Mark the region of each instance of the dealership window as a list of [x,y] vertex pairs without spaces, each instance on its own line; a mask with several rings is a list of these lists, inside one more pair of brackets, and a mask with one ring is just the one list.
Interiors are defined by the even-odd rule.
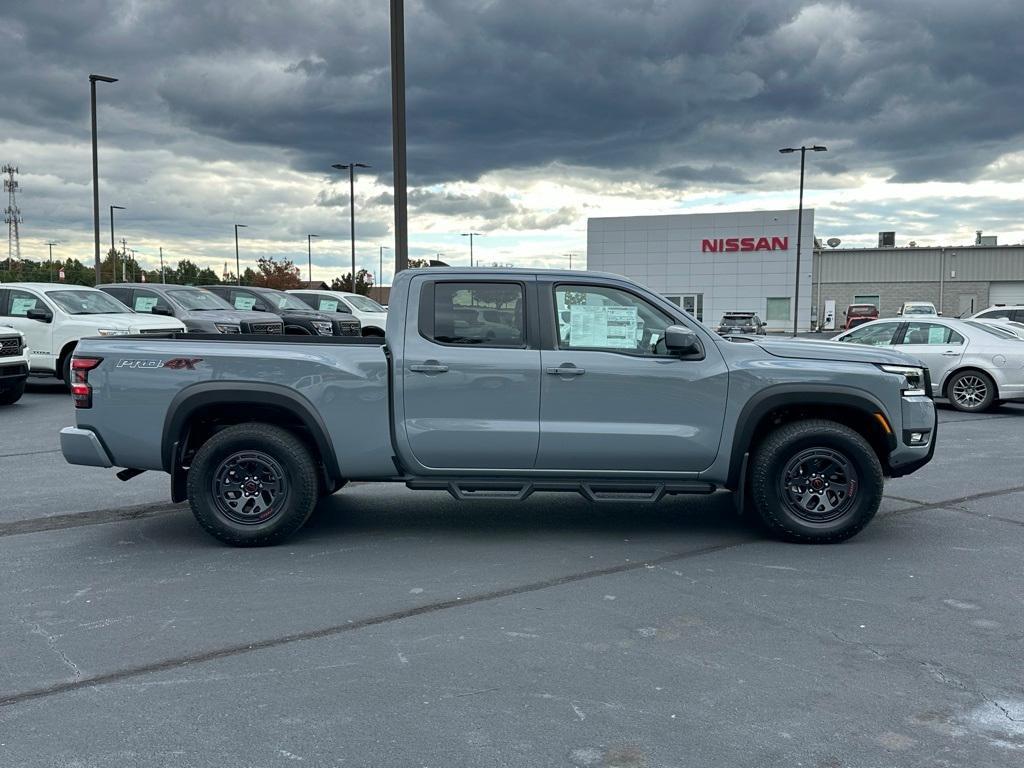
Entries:
[[520,283],[475,283],[436,283],[434,287],[434,313],[432,339],[443,344],[520,347],[525,345],[524,288]]
[[599,350],[646,355],[667,355],[668,351],[664,344],[658,345],[672,320],[644,300],[626,291],[603,286],[584,286],[558,285],[555,291],[555,305],[559,348]]
[[770,297],[766,299],[766,322],[788,322],[791,318],[791,297]]
[[703,321],[703,293],[696,293],[694,294],[675,295],[665,296],[669,301],[683,309],[699,321]]
[[863,304],[872,305],[880,309],[880,296],[876,294],[871,295],[854,295],[853,304]]

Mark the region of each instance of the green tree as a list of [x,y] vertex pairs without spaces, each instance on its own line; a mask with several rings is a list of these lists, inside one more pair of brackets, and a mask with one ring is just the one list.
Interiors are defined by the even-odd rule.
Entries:
[[[364,269],[360,269],[357,273],[356,282],[356,290],[353,292],[363,295],[368,295],[374,284],[374,279],[371,273]],[[351,272],[343,274],[340,278],[333,278],[331,285],[331,290],[339,291],[352,292],[352,281]]]

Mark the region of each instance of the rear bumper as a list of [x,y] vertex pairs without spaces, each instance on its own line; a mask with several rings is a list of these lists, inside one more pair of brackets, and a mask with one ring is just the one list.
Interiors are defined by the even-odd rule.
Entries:
[[95,433],[91,430],[74,427],[65,427],[60,433],[61,452],[68,463],[72,464],[110,468],[113,464],[106,450]]

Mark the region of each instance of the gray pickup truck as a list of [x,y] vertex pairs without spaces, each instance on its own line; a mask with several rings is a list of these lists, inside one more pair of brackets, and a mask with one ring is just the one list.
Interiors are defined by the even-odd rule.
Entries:
[[349,481],[392,481],[414,489],[447,491],[455,497],[524,499],[534,492],[576,492],[591,500],[657,501],[667,494],[708,494],[724,488],[734,492],[739,510],[753,510],[776,536],[798,542],[837,542],[853,536],[871,520],[881,502],[883,479],[913,472],[933,457],[937,422],[926,369],[913,359],[888,350],[827,342],[719,337],[665,298],[616,275],[582,272],[438,268],[400,272],[392,291],[385,338],[202,336],[93,338],[79,342],[72,367],[77,425],[61,431],[62,454],[73,464],[121,468],[122,480],[149,469],[170,473],[174,501],[188,499],[199,524],[224,543],[243,546],[279,543],[303,525],[321,496],[336,492]]

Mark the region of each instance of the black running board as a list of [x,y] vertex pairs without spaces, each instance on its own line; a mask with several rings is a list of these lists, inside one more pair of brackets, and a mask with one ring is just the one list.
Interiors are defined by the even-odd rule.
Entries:
[[480,479],[470,478],[448,479],[431,479],[420,478],[406,481],[406,486],[413,490],[425,490],[446,491],[456,500],[477,499],[503,499],[520,501],[537,492],[574,492],[593,502],[607,501],[653,503],[659,501],[666,495],[691,494],[705,495],[713,493],[717,488],[714,484],[698,481],[647,482],[635,481],[539,480],[525,479]]

